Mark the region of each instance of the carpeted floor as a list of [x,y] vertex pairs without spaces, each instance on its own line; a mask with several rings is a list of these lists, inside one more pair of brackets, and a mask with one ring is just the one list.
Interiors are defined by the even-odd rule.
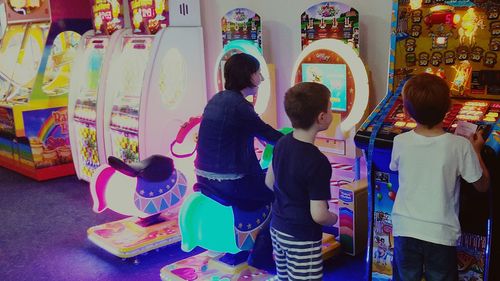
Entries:
[[[179,243],[140,256],[136,259],[123,260],[112,255],[97,247],[87,239],[86,230],[92,226],[119,219],[124,217],[108,210],[100,214],[93,213],[91,206],[91,199],[87,183],[76,179],[76,177],[67,177],[40,183],[7,170],[0,168],[0,281],[37,281],[42,280],[59,281],[102,280],[106,281],[121,280],[160,280],[159,273],[163,266],[191,255],[181,251]],[[325,280],[365,280],[364,271],[364,257],[361,255],[356,257],[342,256],[325,263]]]

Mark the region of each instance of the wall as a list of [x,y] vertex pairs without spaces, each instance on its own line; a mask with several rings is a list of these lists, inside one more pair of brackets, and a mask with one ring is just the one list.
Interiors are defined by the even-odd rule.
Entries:
[[[222,43],[220,21],[222,17],[227,11],[240,7],[249,8],[261,16],[263,31],[263,50],[266,61],[276,65],[276,90],[278,102],[279,126],[283,126],[289,124],[282,106],[284,92],[289,88],[293,65],[301,50],[300,41],[300,15],[311,5],[322,2],[321,0],[201,0],[202,24],[204,29],[205,51],[207,74],[207,89],[209,96],[213,95],[215,87],[213,81],[215,61],[222,48]],[[342,0],[341,2],[351,6],[358,10],[360,18],[360,55],[370,73],[371,89],[370,110],[385,96],[387,89],[388,63],[390,40],[390,23],[392,11],[392,0]]]

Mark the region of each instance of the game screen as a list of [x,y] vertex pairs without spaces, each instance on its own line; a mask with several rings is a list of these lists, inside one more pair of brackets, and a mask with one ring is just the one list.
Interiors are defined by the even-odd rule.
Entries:
[[346,76],[347,70],[345,64],[308,64],[304,63],[302,66],[302,81],[320,83],[324,85],[330,90],[331,94],[330,100],[331,102],[331,109],[334,111],[338,111],[345,112],[347,109],[347,81]]

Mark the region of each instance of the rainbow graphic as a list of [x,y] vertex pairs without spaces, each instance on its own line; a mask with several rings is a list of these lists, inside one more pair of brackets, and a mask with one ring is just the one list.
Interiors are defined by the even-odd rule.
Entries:
[[57,135],[57,129],[60,129],[60,135],[67,135],[68,133],[67,126],[68,112],[65,106],[56,110],[52,112],[42,125],[37,135],[38,139],[44,143],[51,137],[62,137]]
[[26,136],[29,141],[29,145],[23,149],[30,156],[26,158],[34,162],[35,167],[47,167],[65,163],[69,163],[72,161],[69,143],[69,137],[67,127],[67,107],[52,108],[28,111],[23,112],[24,123],[26,124],[25,129]]
[[56,123],[54,115],[52,114],[43,124],[39,131],[37,136],[39,140],[40,140],[45,143],[45,142],[49,137],[54,135],[57,129],[58,124]]

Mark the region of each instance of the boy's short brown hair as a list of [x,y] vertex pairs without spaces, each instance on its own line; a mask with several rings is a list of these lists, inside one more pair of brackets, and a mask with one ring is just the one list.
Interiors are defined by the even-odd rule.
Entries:
[[450,93],[450,89],[446,81],[439,77],[438,76],[426,73],[422,73],[413,77],[407,81],[403,88],[403,97],[405,110],[415,121],[429,128],[431,128],[438,124],[443,120],[451,105]]
[[311,82],[302,82],[293,86],[286,92],[284,104],[286,113],[291,121],[293,127],[297,129],[309,129],[314,123],[321,112],[327,112],[328,110],[330,96],[330,92],[328,88],[322,84]]

